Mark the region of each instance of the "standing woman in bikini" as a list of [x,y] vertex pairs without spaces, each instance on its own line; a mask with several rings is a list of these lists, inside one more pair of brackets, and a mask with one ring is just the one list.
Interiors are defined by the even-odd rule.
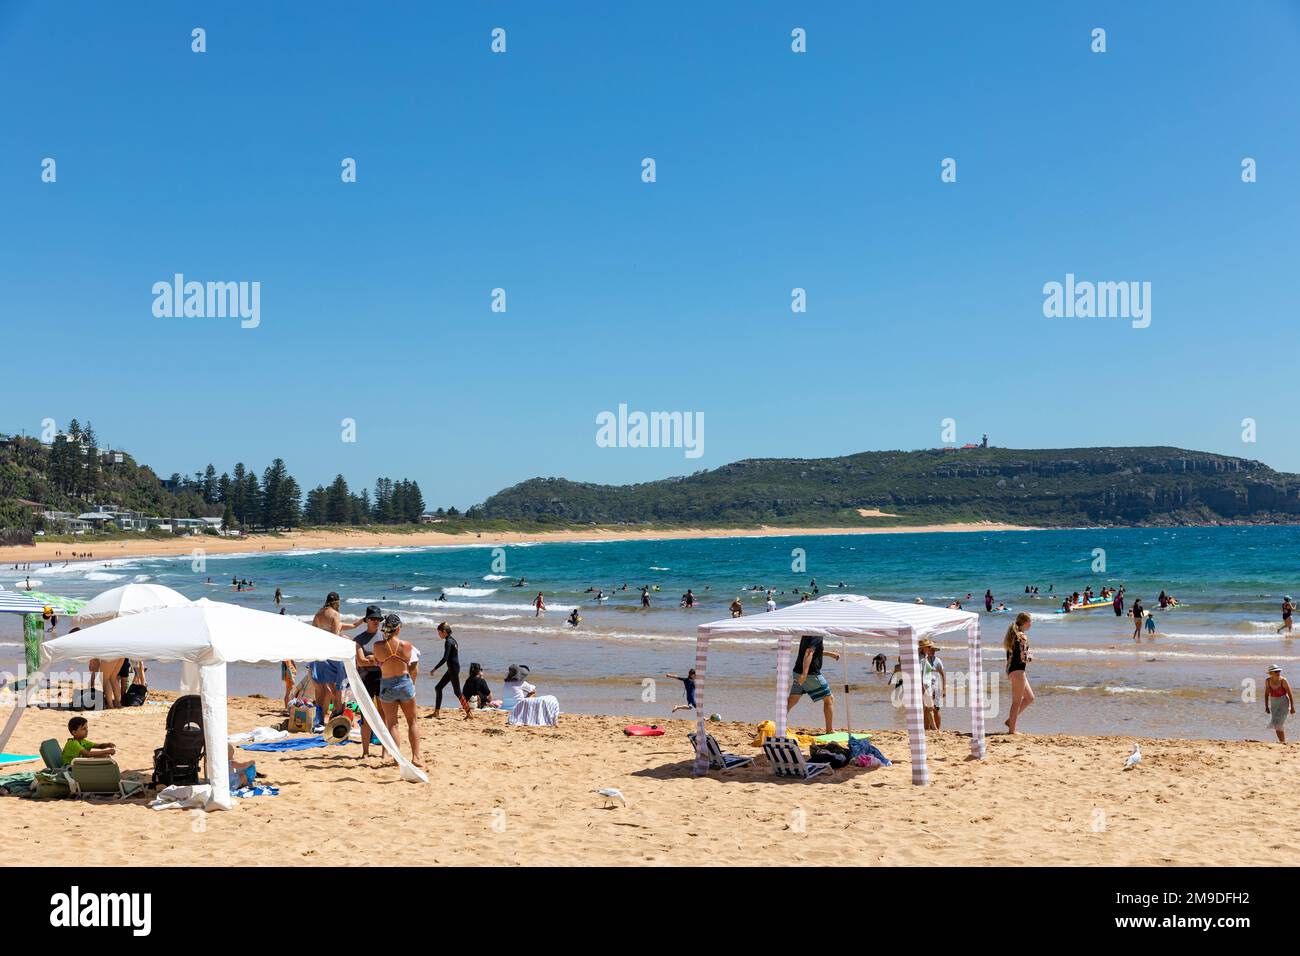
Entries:
[[415,708],[415,687],[408,671],[414,649],[410,643],[399,639],[402,624],[397,614],[388,614],[382,624],[382,638],[371,643],[371,653],[381,673],[379,697],[382,716],[390,732],[396,741],[399,710],[406,721],[414,766],[423,768]]
[[1007,670],[1012,692],[1012,699],[1009,718],[1005,723],[1010,734],[1015,734],[1018,717],[1035,699],[1033,691],[1028,681],[1026,667],[1031,660],[1028,647],[1027,633],[1031,625],[1030,614],[1022,612],[1018,615],[1004,637],[1004,648],[1007,658]]

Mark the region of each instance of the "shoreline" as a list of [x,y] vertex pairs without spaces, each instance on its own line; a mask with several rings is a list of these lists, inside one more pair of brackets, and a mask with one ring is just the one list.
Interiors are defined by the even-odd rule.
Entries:
[[[97,541],[89,536],[84,542],[36,542],[33,546],[0,546],[0,563],[77,562],[103,563],[117,558],[178,557],[200,549],[209,554],[291,552],[301,547],[305,550],[341,550],[386,547],[426,547],[443,546],[486,547],[522,543],[573,542],[613,542],[637,540],[687,540],[723,538],[827,536],[922,533],[960,533],[1046,530],[1041,528],[986,522],[868,528],[790,528],[765,526],[749,529],[719,529],[697,528],[653,530],[598,528],[585,531],[493,532],[456,534],[438,531],[401,533],[360,530],[316,530],[268,534],[253,534],[240,538],[206,536],[157,539]],[[84,549],[95,555],[91,559],[69,559],[66,552]]]
[[[502,715],[434,720],[422,705],[417,719],[431,785],[401,784],[377,756],[364,761],[354,743],[330,752],[247,753],[280,796],[238,800],[233,811],[203,815],[204,829],[196,832],[191,813],[155,813],[146,799],[13,801],[16,848],[51,865],[226,865],[233,857],[286,867],[324,861],[334,865],[698,865],[703,858],[717,865],[1214,865],[1239,862],[1242,846],[1267,847],[1272,861],[1300,864],[1300,849],[1276,838],[1277,821],[1300,811],[1300,792],[1289,783],[1300,769],[1300,749],[1248,741],[1141,739],[1144,762],[1129,772],[1121,768],[1138,737],[990,733],[985,761],[968,761],[969,737],[957,732],[928,733],[931,786],[912,787],[906,735],[892,729],[873,733],[875,742],[895,766],[871,771],[843,769],[806,784],[775,779],[752,740],[752,725],[732,722],[708,725],[724,751],[758,757],[750,767],[694,778],[687,721],[664,721],[662,737],[634,738],[621,733],[629,718],[563,714],[554,728],[508,727]],[[94,734],[116,742],[122,770],[148,773],[171,694],[162,693],[148,707],[87,714]],[[32,754],[44,737],[66,738],[66,711],[28,710],[8,750]],[[230,733],[283,721],[278,699],[231,697]],[[115,840],[69,841],[63,835],[91,822],[115,834]],[[618,787],[627,804],[609,806],[593,790]]]

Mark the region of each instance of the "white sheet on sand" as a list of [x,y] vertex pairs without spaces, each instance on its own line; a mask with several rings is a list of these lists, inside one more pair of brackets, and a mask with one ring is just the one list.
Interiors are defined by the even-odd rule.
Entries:
[[264,726],[254,728],[252,731],[229,735],[228,739],[231,744],[254,743],[264,743],[286,739],[289,735],[288,731]]
[[559,706],[557,697],[547,696],[526,698],[518,702],[510,713],[507,724],[527,726],[555,726],[559,713]]
[[157,810],[176,809],[204,809],[211,799],[212,789],[210,785],[198,785],[188,786],[172,785],[160,790],[150,805],[151,809]]

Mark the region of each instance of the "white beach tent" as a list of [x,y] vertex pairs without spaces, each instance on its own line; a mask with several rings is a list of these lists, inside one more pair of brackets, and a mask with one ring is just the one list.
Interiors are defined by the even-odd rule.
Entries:
[[122,616],[142,613],[168,607],[189,605],[190,600],[178,592],[163,585],[143,583],[131,583],[104,591],[89,601],[73,618],[73,623],[80,627],[86,627]]
[[835,594],[788,606],[779,610],[723,620],[698,626],[696,661],[698,744],[694,773],[703,774],[708,767],[704,721],[704,680],[709,639],[723,637],[765,637],[777,639],[776,729],[779,736],[786,735],[786,703],[793,678],[790,648],[804,634],[842,643],[867,639],[897,640],[904,673],[904,693],[912,766],[912,784],[928,785],[928,775],[917,645],[921,638],[961,630],[966,631],[969,669],[965,680],[972,721],[971,753],[977,760],[985,757],[979,617],[976,613],[921,605],[873,600],[864,596]]
[[[230,809],[233,801],[229,791],[226,665],[231,662],[255,663],[288,660],[342,662],[353,688],[363,687],[356,668],[354,642],[282,615],[201,599],[192,603],[118,618],[46,643],[41,650],[43,671],[63,663],[120,657],[182,662],[182,694],[201,694],[207,767],[213,795],[208,808]],[[428,783],[428,776],[403,756],[365,691],[355,695],[369,729],[378,736],[387,752],[397,758],[402,779]],[[6,746],[26,705],[26,694],[18,694],[18,703],[0,735],[0,752]]]

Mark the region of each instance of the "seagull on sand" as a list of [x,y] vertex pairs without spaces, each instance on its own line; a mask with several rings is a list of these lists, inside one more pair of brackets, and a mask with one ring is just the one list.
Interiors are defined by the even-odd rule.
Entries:
[[605,808],[609,807],[612,801],[616,800],[622,803],[626,807],[627,803],[626,799],[619,789],[615,788],[603,788],[592,792],[594,792],[605,798]]
[[1135,749],[1133,753],[1127,757],[1124,763],[1124,769],[1129,770],[1141,762],[1142,758],[1139,745],[1135,745]]

